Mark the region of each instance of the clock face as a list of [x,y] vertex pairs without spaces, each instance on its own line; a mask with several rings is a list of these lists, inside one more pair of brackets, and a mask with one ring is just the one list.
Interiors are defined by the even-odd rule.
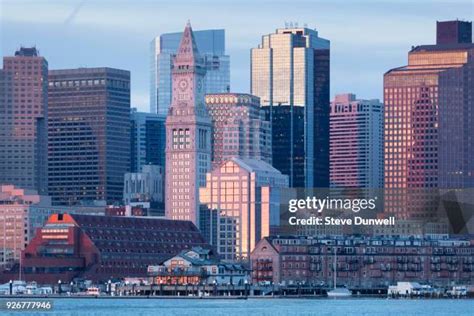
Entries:
[[203,80],[199,79],[197,84],[197,88],[198,92],[202,92],[202,81]]
[[179,85],[180,90],[184,91],[188,87],[188,83],[185,79],[181,79],[183,80],[180,80],[178,85]]

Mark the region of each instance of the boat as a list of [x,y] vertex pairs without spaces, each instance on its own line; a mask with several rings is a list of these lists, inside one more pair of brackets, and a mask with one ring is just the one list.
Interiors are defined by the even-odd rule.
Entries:
[[337,298],[350,297],[352,296],[352,292],[348,289],[345,287],[337,287],[337,247],[334,247],[334,271],[333,276],[334,274],[334,279],[333,283],[334,287],[333,289],[327,292],[327,296],[330,297]]

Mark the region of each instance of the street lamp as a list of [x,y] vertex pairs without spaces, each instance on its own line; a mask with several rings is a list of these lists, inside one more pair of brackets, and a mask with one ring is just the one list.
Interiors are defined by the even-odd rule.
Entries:
[[13,282],[11,279],[9,282],[9,289],[10,295],[13,295]]
[[111,295],[111,285],[112,281],[109,279],[107,283],[107,290],[109,295]]
[[217,282],[214,278],[213,285],[214,283],[214,295],[217,296]]
[[58,280],[58,293],[60,296],[62,291],[61,288],[61,282],[62,284],[61,280]]
[[74,283],[72,280],[70,283],[70,292],[73,293],[73,287]]
[[248,281],[246,278],[244,282],[244,286],[245,298],[249,297],[248,296],[247,288],[248,282]]

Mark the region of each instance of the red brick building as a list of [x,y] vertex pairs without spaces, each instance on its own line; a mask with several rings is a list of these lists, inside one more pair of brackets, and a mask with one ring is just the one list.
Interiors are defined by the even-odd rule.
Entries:
[[[49,219],[43,228],[39,229],[35,237],[28,245],[22,255],[23,278],[29,281],[35,281],[42,283],[70,282],[73,278],[78,277],[99,281],[105,281],[112,278],[135,277],[146,277],[148,265],[157,265],[174,256],[183,250],[198,246],[205,248],[210,248],[192,222],[141,217],[92,216],[84,215],[54,214]],[[19,270],[11,272],[17,274]]]
[[339,286],[344,285],[354,288],[385,286],[401,281],[425,282],[437,285],[445,285],[454,282],[458,284],[474,284],[474,240],[462,239],[446,239],[434,240],[426,239],[386,237],[347,237],[342,238],[282,237],[265,238],[261,240],[251,254],[252,283],[267,282],[281,283],[287,285],[300,283],[333,286],[333,277],[334,247],[337,254],[337,282]]

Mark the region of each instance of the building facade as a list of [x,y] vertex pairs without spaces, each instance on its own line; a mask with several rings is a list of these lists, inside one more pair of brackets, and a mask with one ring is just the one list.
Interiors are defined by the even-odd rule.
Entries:
[[[289,133],[282,139],[278,129],[272,129],[273,166],[290,177],[290,187],[329,187],[329,58],[330,44],[328,40],[319,37],[318,31],[305,28],[287,28],[277,29],[275,33],[262,36],[262,42],[258,47],[251,50],[251,93],[260,98],[262,106],[268,107],[270,120],[274,127],[273,116],[281,117],[283,113],[287,114],[284,119],[287,123],[279,122],[275,124],[287,125]],[[297,128],[293,127],[294,117],[299,116],[301,111],[305,114],[303,118],[304,132],[302,136]],[[276,159],[283,151],[290,156],[283,159]],[[302,145],[299,141],[302,137],[304,141]],[[305,152],[302,158],[299,152]],[[273,113],[275,105],[277,113]]]
[[271,164],[272,160],[271,143],[271,127],[270,122],[266,120],[264,111],[260,108],[260,102],[258,98],[249,94],[233,93],[227,93],[223,94],[207,94],[205,100],[207,109],[212,121],[212,168],[220,166],[225,161],[233,157],[250,158],[264,161]]
[[335,100],[331,102],[330,123],[330,182],[331,187],[340,188],[383,188],[383,104],[378,99],[370,100],[357,100],[355,94],[343,94],[335,96]]
[[183,250],[199,246],[204,248],[208,247],[196,227],[190,221],[176,221],[143,217],[97,216],[83,215],[53,214],[35,237],[28,245],[23,254],[23,276],[25,280],[34,280],[40,283],[56,284],[59,280],[68,283],[75,278],[79,277],[96,281],[106,281],[112,278],[137,277],[147,277],[147,266],[159,264]]
[[[183,34],[181,31],[176,33],[167,33],[155,38],[151,43],[150,48],[151,59],[150,88],[150,112],[166,116],[172,100],[172,67],[173,59],[178,51],[180,40]],[[225,30],[220,29],[218,30],[209,30],[195,31],[194,34],[197,47],[204,60],[203,62],[206,73],[203,84],[205,93],[224,93],[230,91],[230,58],[225,52]]]
[[[442,23],[437,25],[439,42],[435,45],[416,46],[408,53],[408,65],[390,70],[384,76],[384,101],[385,107],[384,130],[384,162],[385,212],[396,214],[403,218],[413,218],[417,219],[433,217],[438,207],[437,188],[464,188],[474,186],[474,141],[471,136],[474,88],[472,84],[474,56],[474,44],[458,40],[467,36],[450,33],[451,23]],[[464,22],[455,21],[459,24]]]
[[173,62],[172,77],[172,103],[166,121],[166,174],[165,197],[165,209],[166,217],[170,219],[189,220],[196,224],[199,224],[199,186],[205,186],[206,178],[206,172],[210,170],[211,162],[211,121],[204,103],[204,81],[206,69],[202,59],[199,54],[191,27],[188,22],[185,28],[178,52]]
[[123,201],[125,205],[141,204],[146,203],[152,214],[159,215],[164,215],[164,170],[161,166],[153,165],[144,165],[141,172],[133,173],[126,173],[124,177],[124,182]]
[[91,215],[105,215],[105,206],[79,206],[75,207],[55,206],[51,206],[51,199],[49,196],[39,195],[37,191],[33,190],[27,190],[10,185],[0,185],[0,236],[2,236],[0,244],[0,250],[5,254],[11,254],[10,258],[12,262],[0,262],[0,265],[3,265],[18,262],[21,252],[32,239],[35,235],[38,229],[42,227],[50,215],[54,213],[65,213]]
[[28,189],[36,190],[42,194],[47,193],[47,132],[48,110],[48,63],[45,58],[40,56],[37,48],[27,48],[21,47],[13,56],[3,57],[3,68],[0,73],[0,183],[11,184]]
[[[460,285],[471,284],[474,280],[474,245],[471,239],[426,239],[391,237],[316,237],[282,237],[265,238],[260,241],[251,255],[252,273],[252,283],[263,282],[271,282],[284,285],[308,284],[319,285],[330,287],[334,286],[334,270],[337,274],[337,286],[345,286],[353,290],[360,288],[384,288],[399,281],[418,282],[439,286],[452,285],[453,282]],[[334,269],[334,252],[337,257],[336,265],[337,269]]]
[[160,166],[164,168],[165,164],[165,154],[166,140],[165,131],[166,133],[165,124],[166,116],[142,112],[137,112],[136,109],[132,109],[131,116],[131,161],[130,172],[140,172],[144,165],[151,164]]
[[108,68],[79,68],[77,69],[53,70],[49,71],[49,115],[48,134],[49,194],[52,198],[54,203],[64,205],[74,205],[79,204],[81,200],[104,200],[108,202],[122,201],[123,177],[130,169],[130,72],[123,70]]
[[[209,213],[208,217],[212,224],[207,225],[207,230],[212,229],[216,237],[214,246],[216,246],[218,253],[224,259],[229,261],[248,260],[251,252],[260,239],[270,235],[272,226],[278,226],[280,214],[280,194],[282,188],[288,187],[288,177],[263,161],[245,158],[232,158],[207,174],[206,186],[200,189],[200,201],[206,207],[201,210]],[[213,219],[214,215],[218,218]]]

